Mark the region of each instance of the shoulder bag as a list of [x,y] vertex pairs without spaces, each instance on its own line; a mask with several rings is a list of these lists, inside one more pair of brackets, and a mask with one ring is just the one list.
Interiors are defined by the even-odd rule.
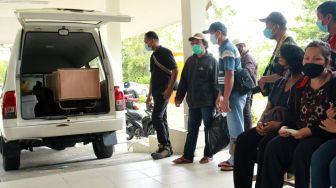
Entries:
[[[172,73],[171,70],[170,70],[160,63],[159,63],[154,54],[153,55],[152,54],[155,65],[163,71],[170,75],[170,77]],[[178,86],[178,81],[176,80],[173,86],[173,90],[177,90]]]

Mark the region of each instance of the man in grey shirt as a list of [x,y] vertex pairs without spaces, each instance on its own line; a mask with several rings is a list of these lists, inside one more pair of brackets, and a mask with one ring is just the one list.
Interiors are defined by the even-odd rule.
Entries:
[[[257,82],[257,75],[258,67],[255,59],[249,51],[249,50],[245,43],[239,40],[240,39],[236,39],[232,41],[236,46],[241,56],[242,67],[246,69],[247,69],[255,84],[257,85],[256,80]],[[252,104],[253,96],[251,92],[250,91],[247,95],[246,102],[243,110],[244,118],[244,132],[252,127],[252,115],[251,108]]]

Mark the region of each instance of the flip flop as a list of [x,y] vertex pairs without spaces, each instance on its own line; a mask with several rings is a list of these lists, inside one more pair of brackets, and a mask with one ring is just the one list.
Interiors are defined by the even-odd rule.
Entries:
[[229,163],[228,161],[226,161],[222,162],[223,167],[222,165],[220,168],[220,170],[223,171],[233,171],[234,170],[234,166]]
[[220,162],[218,165],[218,167],[221,167],[226,165],[230,163],[227,161],[222,161],[224,162]]

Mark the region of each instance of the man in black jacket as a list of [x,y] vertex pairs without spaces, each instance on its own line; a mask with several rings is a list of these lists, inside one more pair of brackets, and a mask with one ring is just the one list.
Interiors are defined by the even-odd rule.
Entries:
[[217,78],[218,70],[217,60],[212,55],[207,52],[208,43],[200,32],[189,38],[192,48],[194,54],[188,58],[184,66],[175,99],[175,105],[179,107],[187,92],[187,98],[186,98],[189,108],[188,130],[187,137],[184,149],[184,155],[181,157],[172,161],[176,164],[192,163],[193,161],[199,129],[202,119],[204,124],[205,140],[204,157],[199,162],[202,164],[207,163],[212,160],[212,154],[209,150],[209,146],[207,134],[208,134],[208,129],[212,122],[215,108],[215,103],[218,93],[218,82]]

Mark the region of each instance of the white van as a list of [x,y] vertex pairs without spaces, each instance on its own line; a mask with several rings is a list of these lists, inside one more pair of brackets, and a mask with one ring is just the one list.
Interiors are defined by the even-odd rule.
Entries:
[[[109,54],[102,41],[100,34],[100,27],[108,22],[128,22],[132,19],[128,16],[115,16],[100,12],[71,9],[22,9],[15,12],[23,28],[18,31],[12,50],[3,88],[2,111],[2,120],[0,136],[0,149],[3,160],[3,169],[8,170],[18,169],[20,165],[20,150],[25,149],[33,150],[33,147],[46,146],[56,150],[61,150],[73,146],[79,142],[92,143],[94,152],[98,159],[112,157],[114,146],[117,142],[115,131],[122,129],[125,121],[124,114],[124,96],[121,90],[122,83],[115,83],[113,63]],[[58,98],[61,92],[59,88],[51,88],[49,80],[52,75],[62,70],[69,71],[63,78],[58,80],[57,85],[66,86],[66,90],[71,96],[84,94],[93,91],[97,93],[93,96]],[[85,76],[78,80],[89,71],[95,72],[96,77]],[[75,85],[79,90],[72,91]],[[85,73],[77,76],[77,72]],[[71,81],[76,76],[76,82]]]

